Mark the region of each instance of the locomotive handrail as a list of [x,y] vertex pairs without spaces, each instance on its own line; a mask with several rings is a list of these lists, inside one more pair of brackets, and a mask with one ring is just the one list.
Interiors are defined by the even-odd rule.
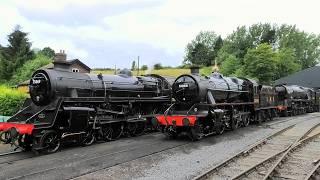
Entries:
[[31,105],[27,106],[21,110],[20,110],[12,116],[11,117],[10,119],[16,117],[17,115],[25,110],[30,107],[30,106]]
[[167,116],[170,109],[175,105],[177,104],[175,103],[174,103],[170,105],[168,109],[164,112],[164,115]]
[[46,109],[46,107],[42,108],[41,110],[34,114],[25,121],[26,123],[32,119],[36,116],[38,115]]
[[128,82],[123,82],[109,81],[99,80],[85,79],[81,78],[65,77],[60,76],[56,78],[57,80],[68,79],[79,80],[89,82],[89,81],[93,83],[94,82],[100,83],[101,81],[107,84],[116,84],[131,85],[136,85],[136,84]]
[[169,122],[167,120],[167,116],[169,111],[172,107],[176,105],[176,103],[174,103],[170,105],[168,109],[164,112],[164,118],[166,122],[167,127],[169,124]]
[[197,106],[201,104],[198,103],[196,104],[195,104],[189,108],[189,109],[186,114],[189,115],[189,112]]
[[250,92],[248,91],[234,90],[232,90],[218,89],[208,88],[208,90],[221,91],[234,92]]

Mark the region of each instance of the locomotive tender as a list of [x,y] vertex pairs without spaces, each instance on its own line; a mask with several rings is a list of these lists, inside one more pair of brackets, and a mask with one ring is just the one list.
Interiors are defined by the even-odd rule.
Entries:
[[[253,80],[244,78],[226,77],[218,73],[213,73],[209,76],[204,77],[196,73],[191,74],[187,74],[179,76],[172,85],[172,94],[176,101],[166,110],[164,114],[156,117],[157,123],[165,134],[172,138],[176,137],[181,134],[186,134],[193,140],[198,140],[205,136],[213,134],[222,134],[226,128],[233,130],[241,126],[248,126],[251,121],[256,121],[260,123],[267,119],[271,120],[284,110],[291,113],[290,115],[294,115],[314,111],[313,105],[317,103],[315,100],[319,98],[312,89],[300,87],[280,86],[274,87],[272,86],[260,85]],[[294,104],[298,102],[300,102],[298,106]],[[296,89],[302,90],[299,93]],[[290,88],[293,89],[291,94]]]
[[10,143],[20,148],[48,153],[56,152],[59,148],[62,141],[76,141],[83,145],[91,145],[96,139],[108,141],[117,139],[122,135],[129,135],[134,136],[143,133],[150,120],[155,114],[165,110],[167,106],[171,101],[171,85],[165,78],[158,75],[132,76],[130,71],[123,71],[116,75],[96,75],[81,73],[75,73],[59,69],[42,69],[35,72],[32,76],[29,87],[30,91],[30,99],[26,101],[24,107],[10,119],[5,123],[0,123],[0,140],[6,143]]

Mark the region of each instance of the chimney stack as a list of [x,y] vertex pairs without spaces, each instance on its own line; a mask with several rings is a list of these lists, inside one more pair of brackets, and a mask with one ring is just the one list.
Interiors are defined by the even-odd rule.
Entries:
[[67,55],[66,55],[64,50],[60,50],[60,52],[55,54],[54,61],[57,62],[66,62]]

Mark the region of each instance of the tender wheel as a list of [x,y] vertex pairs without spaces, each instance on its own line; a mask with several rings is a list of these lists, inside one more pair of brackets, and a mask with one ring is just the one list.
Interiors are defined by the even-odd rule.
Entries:
[[83,146],[87,146],[91,145],[95,142],[95,138],[94,133],[90,132],[89,132],[85,134],[81,143]]
[[137,126],[136,123],[132,122],[130,123],[128,123],[128,134],[131,136],[135,136],[136,130],[137,130]]
[[121,123],[117,123],[115,124],[111,124],[106,127],[103,128],[103,132],[104,138],[106,141],[110,141],[115,140],[120,138],[123,133],[123,124]]
[[120,138],[123,133],[123,131],[124,127],[122,123],[117,123],[119,124],[113,124],[112,126],[113,132],[113,136],[111,137],[115,140]]
[[225,130],[226,126],[224,123],[220,123],[222,124],[220,125],[216,128],[216,134],[219,135],[223,134]]
[[256,120],[257,118],[257,123],[260,124],[261,124],[263,120],[263,116],[262,112],[258,112],[257,115]]
[[243,117],[243,126],[246,127],[250,124],[250,119],[248,115],[247,115]]
[[239,126],[239,122],[237,118],[232,118],[231,121],[231,127],[230,125],[232,131],[233,130],[234,130],[238,128]]
[[145,126],[145,122],[138,122],[137,121],[136,126],[135,136],[139,136],[143,134],[145,130],[146,124]]
[[104,127],[103,130],[103,134],[105,141],[112,141],[113,139],[113,130],[111,126],[107,126],[109,127]]
[[42,152],[47,153],[47,154],[56,152],[60,147],[61,141],[60,143],[60,138],[57,132],[53,130],[52,130],[45,132],[43,136],[41,137],[40,142],[42,148],[43,146],[43,148]]

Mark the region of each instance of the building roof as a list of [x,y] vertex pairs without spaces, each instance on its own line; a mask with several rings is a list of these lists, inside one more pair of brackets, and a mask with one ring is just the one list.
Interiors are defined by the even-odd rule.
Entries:
[[308,68],[293,74],[286,77],[281,78],[275,81],[276,86],[277,85],[279,84],[298,85],[313,88],[320,88],[320,66],[313,66],[315,67]]

